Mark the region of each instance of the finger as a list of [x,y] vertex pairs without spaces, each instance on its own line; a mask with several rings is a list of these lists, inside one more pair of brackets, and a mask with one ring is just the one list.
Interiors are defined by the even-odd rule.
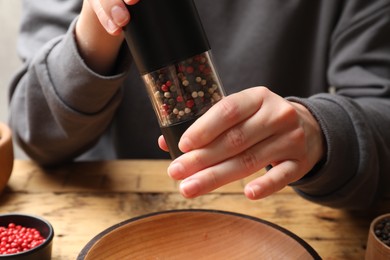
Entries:
[[281,190],[289,184],[303,177],[305,171],[299,168],[299,164],[295,161],[289,160],[278,164],[271,169],[264,175],[254,180],[247,184],[244,190],[245,196],[250,199],[254,200],[263,198],[268,196],[276,192]]
[[122,27],[127,24],[130,19],[130,15],[124,3],[120,0],[105,1],[95,0],[90,0],[90,3],[98,18],[100,22],[109,34],[116,35],[121,31]]
[[168,169],[168,174],[175,179],[183,179],[205,168],[209,167],[227,159],[237,155],[249,148],[273,135],[274,131],[273,127],[268,127],[268,123],[266,123],[269,119],[268,113],[266,110],[260,109],[252,116],[235,126],[225,132],[210,144],[206,147],[197,149],[184,154],[172,162]]
[[[276,166],[283,167],[283,165],[278,162],[287,161],[298,161],[294,159],[285,159],[288,158],[295,158],[294,156],[300,157],[300,153],[290,149],[292,144],[291,141],[291,136],[288,134],[284,136],[272,136],[253,146],[240,154],[225,161],[200,171],[194,174],[183,181],[180,187],[181,193],[186,197],[195,197],[207,193],[233,181],[246,177],[270,164],[274,165],[277,170]],[[261,196],[256,193],[256,186],[248,186],[245,192],[246,195],[254,199]],[[300,167],[300,174],[297,178],[303,177],[303,172],[307,172],[309,168],[305,167]],[[183,173],[186,174],[186,170],[181,169]],[[286,180],[291,182],[291,178]]]
[[205,194],[222,186],[233,181],[246,177],[245,175],[238,173],[234,172],[230,167],[228,169],[229,163],[224,163],[206,169],[182,181],[179,188],[182,195],[187,198],[193,198]]
[[167,145],[163,136],[161,135],[158,139],[158,144],[161,150],[162,149],[164,151],[168,152],[169,150]]
[[224,98],[212,107],[193,124],[186,131],[181,138],[179,144],[180,150],[184,152],[199,148],[209,143],[225,131],[255,113],[262,105],[262,97],[265,92],[265,88],[260,87],[256,88],[248,89]]
[[[286,118],[285,113],[291,118],[291,112],[285,112],[291,110],[291,105],[281,97],[276,95],[268,95],[263,102],[263,106],[247,119],[227,130],[216,139],[206,146],[186,153],[175,160],[171,164],[168,168],[168,173],[172,178],[177,180],[185,178],[201,170],[221,162],[227,159],[235,156],[258,143],[260,143],[273,135],[280,148],[283,143],[275,138],[284,138],[286,141],[284,145],[286,149],[282,152],[276,153],[280,155],[291,148],[291,142],[287,139],[287,135],[291,136],[296,135],[291,127],[295,124],[287,123],[290,119]],[[267,105],[267,103],[275,104],[277,105]]]
[[121,0],[112,0],[108,1],[100,0],[101,4],[107,15],[118,27],[122,27],[126,25],[130,19],[130,15],[128,10],[126,7],[125,3]]
[[[207,193],[220,187],[228,183],[244,178],[268,165],[271,161],[276,161],[285,156],[283,153],[277,153],[279,148],[275,141],[272,137],[258,144],[238,155],[225,161],[200,171],[185,179],[183,181],[180,186],[180,190],[184,197],[191,198]],[[182,173],[186,173],[185,169]]]

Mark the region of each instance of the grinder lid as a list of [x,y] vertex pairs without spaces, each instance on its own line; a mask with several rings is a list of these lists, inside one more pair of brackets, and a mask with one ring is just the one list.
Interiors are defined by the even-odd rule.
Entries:
[[210,50],[210,46],[194,2],[191,0],[142,0],[134,5],[127,5],[131,18],[129,23],[123,29],[126,40],[131,53],[140,73],[143,75],[164,67],[178,62],[204,52]]

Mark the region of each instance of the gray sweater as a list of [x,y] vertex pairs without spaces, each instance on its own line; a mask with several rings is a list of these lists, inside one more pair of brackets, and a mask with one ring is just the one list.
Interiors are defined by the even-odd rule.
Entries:
[[[305,105],[317,119],[325,135],[328,153],[325,160],[303,178],[292,185],[300,195],[314,202],[329,206],[353,209],[371,206],[382,192],[389,191],[390,171],[390,0],[247,0],[243,1],[233,0],[195,0],[212,48],[212,52],[222,81],[228,94],[253,86],[265,85],[277,94]],[[136,158],[168,158],[168,154],[158,149],[157,140],[160,132],[157,120],[139,75],[125,47],[121,53],[116,72],[110,76],[99,75],[87,67],[78,53],[74,37],[74,25],[81,7],[81,0],[43,0],[39,1],[23,1],[23,15],[18,50],[24,65],[14,77],[10,87],[10,122],[19,144],[31,158],[43,165],[54,165],[73,160],[86,160]]]

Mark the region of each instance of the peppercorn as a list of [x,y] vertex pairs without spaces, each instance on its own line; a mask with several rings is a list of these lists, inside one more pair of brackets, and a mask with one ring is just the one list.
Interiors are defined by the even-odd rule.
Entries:
[[224,94],[219,87],[217,78],[211,73],[212,65],[208,58],[207,54],[203,53],[183,61],[178,64],[166,67],[150,73],[144,76],[149,88],[150,94],[153,98],[158,112],[160,113],[162,125],[166,126],[178,123],[182,121],[188,120],[198,116],[203,113],[215,103],[221,99]]
[[390,218],[384,218],[377,222],[374,227],[374,232],[378,239],[380,240],[386,245],[390,247]]
[[9,254],[13,254],[18,253],[29,250],[38,246],[46,240],[41,235],[39,231],[34,228],[24,227],[20,225],[16,225],[15,223],[10,223],[5,227],[0,225],[0,255]]

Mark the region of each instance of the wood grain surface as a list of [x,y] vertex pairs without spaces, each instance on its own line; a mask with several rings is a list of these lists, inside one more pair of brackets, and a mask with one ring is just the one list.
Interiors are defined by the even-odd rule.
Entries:
[[167,176],[166,169],[170,161],[162,160],[133,160],[72,163],[63,167],[45,170],[28,160],[16,160],[11,178],[0,198],[0,213],[18,212],[39,215],[51,222],[55,230],[55,236],[53,244],[53,259],[75,259],[84,246],[96,235],[108,227],[128,219],[150,213],[175,209],[211,209],[235,212],[259,218],[276,224],[296,234],[314,248],[323,259],[364,259],[365,249],[368,236],[368,228],[372,219],[381,214],[390,212],[390,197],[375,208],[364,212],[352,212],[329,208],[309,202],[300,197],[289,187],[273,195],[259,201],[251,201],[245,198],[242,193],[244,185],[252,178],[264,173],[260,172],[248,179],[236,182],[209,194],[193,199],[185,199],[177,192],[177,183]]

